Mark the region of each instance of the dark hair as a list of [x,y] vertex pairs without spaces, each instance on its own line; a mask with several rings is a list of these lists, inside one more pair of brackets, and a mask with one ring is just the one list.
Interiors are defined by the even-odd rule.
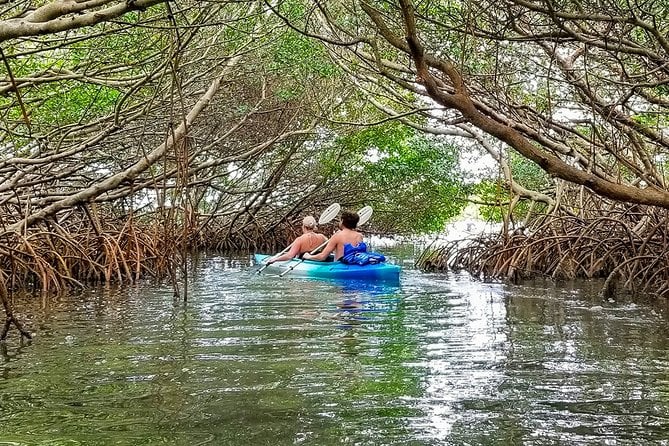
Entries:
[[344,211],[341,217],[341,222],[343,226],[349,229],[356,229],[358,223],[360,218],[358,214],[354,212]]

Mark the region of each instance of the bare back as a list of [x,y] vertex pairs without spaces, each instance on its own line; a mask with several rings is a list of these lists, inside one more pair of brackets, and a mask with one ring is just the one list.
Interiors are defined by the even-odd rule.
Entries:
[[333,236],[333,240],[335,243],[335,260],[337,260],[343,256],[344,252],[344,245],[349,244],[355,247],[359,245],[363,240],[363,236],[357,231],[345,228]]
[[270,263],[289,260],[302,254],[309,253],[327,241],[327,239],[323,234],[319,234],[312,231],[306,231],[301,236],[297,237],[291,245],[288,251],[273,257],[267,262]]
[[323,234],[319,234],[314,232],[308,232],[298,237],[299,243],[299,254],[310,252],[323,244],[327,239]]

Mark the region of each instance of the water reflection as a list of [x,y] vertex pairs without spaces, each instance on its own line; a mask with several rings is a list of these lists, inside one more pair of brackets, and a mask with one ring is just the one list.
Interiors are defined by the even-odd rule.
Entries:
[[405,268],[400,286],[257,276],[247,259],[213,257],[192,271],[188,303],[175,305],[170,287],[145,286],[100,290],[55,298],[16,300],[16,308],[36,335],[33,343],[20,344],[15,336],[0,347],[0,444],[169,444],[407,444],[663,444],[669,424],[669,348],[666,308],[628,301],[602,302],[588,284],[558,286],[540,283],[514,287],[470,281],[466,276],[425,274]]
[[338,322],[337,327],[342,330],[341,339],[342,345],[341,354],[348,356],[354,356],[364,352],[365,340],[368,335],[365,331],[373,329],[368,324],[382,323],[380,319],[396,309],[400,301],[399,292],[400,286],[380,283],[374,284],[355,281],[340,281],[335,283],[339,298],[335,305],[335,316]]

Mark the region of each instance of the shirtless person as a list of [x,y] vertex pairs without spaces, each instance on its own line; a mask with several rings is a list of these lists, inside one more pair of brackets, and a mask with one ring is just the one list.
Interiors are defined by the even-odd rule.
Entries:
[[344,245],[349,244],[354,248],[364,246],[363,237],[356,229],[359,218],[359,214],[352,212],[346,211],[342,213],[340,228],[341,230],[334,234],[325,247],[319,254],[313,255],[305,252],[304,259],[322,261],[326,260],[330,253],[334,252],[335,261],[339,260],[344,254]]
[[317,225],[316,220],[311,216],[307,216],[303,219],[302,228],[303,234],[296,238],[290,246],[290,249],[286,253],[272,257],[265,263],[270,264],[275,262],[289,260],[302,254],[307,253],[315,249],[324,243],[327,239],[324,235],[314,232]]

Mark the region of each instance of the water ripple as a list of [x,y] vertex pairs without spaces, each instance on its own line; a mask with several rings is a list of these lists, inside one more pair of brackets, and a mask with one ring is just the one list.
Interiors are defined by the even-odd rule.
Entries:
[[188,303],[173,301],[171,288],[145,284],[123,289],[103,289],[50,299],[16,299],[17,310],[36,334],[34,342],[21,344],[14,338],[0,346],[0,444],[261,444],[452,445],[527,444],[634,444],[666,441],[669,416],[669,357],[666,309],[641,303],[599,301],[590,284],[562,286],[538,283],[520,286],[475,282],[460,274],[425,274],[405,267],[400,287],[304,280],[256,274],[247,257],[204,259],[190,275]]

